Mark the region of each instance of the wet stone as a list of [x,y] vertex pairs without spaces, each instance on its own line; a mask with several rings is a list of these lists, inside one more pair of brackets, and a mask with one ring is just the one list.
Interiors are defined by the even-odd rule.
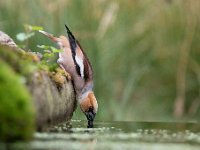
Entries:
[[[131,149],[150,150],[158,149],[167,150],[199,150],[200,142],[200,124],[196,123],[169,123],[147,122],[94,122],[94,128],[86,128],[88,121],[73,120],[71,124],[62,124],[51,128],[45,132],[39,132],[35,133],[34,139],[27,143],[20,142],[9,144],[9,148],[18,149],[32,149],[36,150],[67,149],[75,149],[79,150],[94,149]],[[6,143],[0,143],[0,149],[4,148]]]

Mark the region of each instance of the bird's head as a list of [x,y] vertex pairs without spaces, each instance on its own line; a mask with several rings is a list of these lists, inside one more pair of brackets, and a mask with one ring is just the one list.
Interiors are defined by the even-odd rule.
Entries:
[[98,108],[97,100],[96,99],[93,92],[88,92],[86,96],[84,96],[84,98],[80,100],[80,106],[82,111],[85,115],[88,121],[88,127],[93,127],[93,122],[97,112]]

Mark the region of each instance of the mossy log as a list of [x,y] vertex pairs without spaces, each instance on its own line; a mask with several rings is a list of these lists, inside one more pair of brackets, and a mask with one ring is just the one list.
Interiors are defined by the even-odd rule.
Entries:
[[[58,85],[58,83],[51,78],[48,72],[42,71],[33,74],[29,83],[28,84],[29,91],[30,91],[33,97],[33,102],[36,109],[36,122],[38,129],[41,129],[47,125],[47,126],[60,123],[61,122],[70,120],[76,107],[75,96],[73,87],[71,81],[68,81],[67,78],[63,78],[64,80],[62,81],[64,81],[62,85]],[[62,76],[58,77],[61,78]]]
[[[4,33],[0,31],[0,68],[1,66],[0,77],[0,102],[2,107],[0,107],[0,141],[6,139],[6,140],[15,139],[27,139],[27,137],[31,137],[32,132],[29,131],[34,131],[34,125],[37,130],[45,129],[45,127],[60,123],[65,122],[70,120],[76,107],[76,101],[74,89],[71,81],[67,79],[67,74],[63,70],[59,69],[52,72],[49,71],[40,67],[38,67],[40,63],[36,56],[32,53],[28,53],[22,50],[17,48],[16,45],[12,39]],[[12,122],[12,127],[8,130],[3,127],[9,125],[8,121]],[[26,131],[25,126],[29,126]],[[6,71],[2,70],[3,66]],[[16,131],[11,130],[16,128]],[[11,112],[10,108],[13,109]]]
[[25,86],[21,83],[20,78],[20,76],[15,73],[9,65],[4,62],[0,59],[0,141],[11,141],[17,139],[19,140],[24,139],[30,139],[34,131],[35,126],[34,119],[35,116],[34,109],[31,102],[31,97],[28,91]]

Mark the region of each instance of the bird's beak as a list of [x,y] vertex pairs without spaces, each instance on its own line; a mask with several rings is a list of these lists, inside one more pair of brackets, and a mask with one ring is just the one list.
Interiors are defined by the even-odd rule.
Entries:
[[84,113],[86,114],[85,115],[88,121],[88,126],[86,127],[90,128],[93,128],[93,122],[96,115],[96,113],[94,111],[93,107],[90,107],[88,111]]

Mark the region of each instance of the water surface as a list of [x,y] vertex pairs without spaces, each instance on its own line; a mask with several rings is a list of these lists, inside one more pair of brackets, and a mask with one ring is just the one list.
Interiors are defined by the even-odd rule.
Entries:
[[36,132],[32,141],[25,143],[21,142],[10,144],[6,144],[4,143],[0,144],[0,149],[19,149],[42,150],[75,149],[79,150],[108,149],[118,150],[125,149],[148,150],[156,150],[154,149],[163,150],[200,150],[200,123],[176,123],[154,122],[95,122],[95,128],[90,129],[86,128],[88,122],[78,120],[74,120],[71,125],[67,124],[63,124],[54,127],[45,132]]

